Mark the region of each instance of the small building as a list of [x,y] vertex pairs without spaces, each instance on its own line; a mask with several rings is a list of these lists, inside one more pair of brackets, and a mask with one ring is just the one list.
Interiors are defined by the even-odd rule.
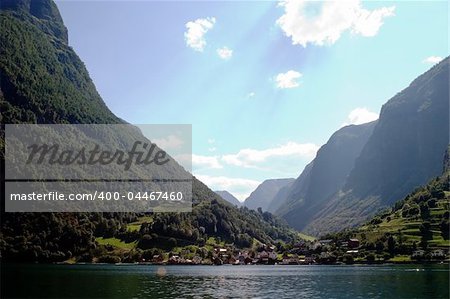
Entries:
[[179,264],[181,262],[181,258],[177,255],[174,255],[170,257],[168,261],[168,264]]
[[434,250],[430,253],[430,254],[432,258],[438,258],[438,259],[446,257],[445,256],[445,254],[443,250],[441,249],[436,249]]
[[226,263],[231,264],[236,264],[234,263],[239,262],[234,256],[230,256],[228,260],[227,259]]
[[425,251],[423,250],[417,250],[412,253],[412,258],[420,258],[425,256]]
[[164,257],[161,255],[153,255],[152,259],[152,263],[162,263],[164,261]]
[[297,255],[294,255],[290,256],[284,256],[281,263],[283,265],[298,265],[300,263],[299,259]]
[[213,264],[216,265],[223,265],[223,260],[217,257],[214,257],[213,260]]
[[360,246],[360,242],[359,240],[355,238],[352,238],[348,240],[347,245],[348,248],[358,248]]
[[194,256],[192,259],[192,264],[197,265],[201,264],[202,262],[202,258],[199,256]]
[[267,251],[263,250],[262,252],[258,253],[256,259],[257,257],[258,263],[267,264],[269,263],[269,253]]
[[325,246],[330,245],[332,241],[331,239],[323,239],[325,240],[321,240],[317,241],[321,244],[319,245]]
[[236,263],[242,265],[244,265],[251,264],[253,260],[247,253],[242,253],[241,255],[240,253],[236,259]]
[[278,256],[276,252],[275,251],[271,251],[270,253],[269,251],[268,258],[271,260],[276,261],[278,258]]
[[315,263],[314,257],[312,256],[305,256],[305,260],[304,258],[306,264],[311,264]]

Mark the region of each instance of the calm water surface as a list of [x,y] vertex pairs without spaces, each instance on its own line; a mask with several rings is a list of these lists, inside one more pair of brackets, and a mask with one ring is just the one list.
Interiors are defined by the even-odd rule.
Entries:
[[346,266],[153,266],[131,265],[126,266],[104,265],[2,265],[2,281],[1,298],[21,297],[34,298],[64,298],[68,297],[77,298],[209,298],[365,298],[449,298],[449,265],[414,265]]

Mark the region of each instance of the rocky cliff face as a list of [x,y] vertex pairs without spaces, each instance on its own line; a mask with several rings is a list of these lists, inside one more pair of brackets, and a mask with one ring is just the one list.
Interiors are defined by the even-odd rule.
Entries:
[[333,195],[328,205],[315,215],[312,220],[305,228],[306,232],[318,234],[332,230],[341,229],[359,224],[381,209],[391,205],[405,196],[417,187],[425,184],[432,178],[440,175],[442,171],[442,160],[449,143],[449,58],[447,58],[416,79],[405,89],[396,95],[382,107],[380,117],[370,137],[356,161],[353,169],[341,190]]
[[376,122],[359,125],[353,125],[342,128],[333,134],[325,145],[320,148],[315,159],[305,169],[299,178],[295,181],[287,194],[287,198],[277,212],[285,218],[291,225],[300,230],[304,229],[314,215],[322,209],[328,202],[331,196],[344,186],[350,172],[354,165],[355,161],[371,134]]
[[260,208],[264,211],[268,211],[269,206],[274,199],[278,192],[284,187],[289,184],[295,180],[290,178],[291,179],[272,179],[266,180],[257,187],[244,202],[244,206],[255,210]]

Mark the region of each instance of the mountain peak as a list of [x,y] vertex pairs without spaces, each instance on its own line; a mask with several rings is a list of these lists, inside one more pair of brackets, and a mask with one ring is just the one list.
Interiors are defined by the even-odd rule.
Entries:
[[260,207],[265,211],[268,211],[268,209],[278,192],[284,187],[292,183],[296,179],[290,178],[285,178],[283,179],[268,179],[262,182],[250,195],[245,201],[244,204],[247,207],[255,210]]
[[242,203],[233,195],[229,192],[225,190],[219,190],[217,191],[213,191],[217,194],[222,198],[228,202],[238,207],[242,205]]
[[68,34],[57,6],[52,0],[2,0],[0,3],[0,11],[9,11],[29,20],[35,25],[45,32],[61,40],[65,43],[68,43]]

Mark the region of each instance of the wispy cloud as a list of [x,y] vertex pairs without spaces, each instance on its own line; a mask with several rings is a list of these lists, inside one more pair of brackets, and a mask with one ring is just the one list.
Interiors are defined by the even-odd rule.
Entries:
[[317,45],[334,44],[346,30],[356,34],[367,37],[376,36],[386,17],[394,16],[395,6],[386,7],[370,10],[363,8],[360,0],[332,1],[327,1],[323,2],[319,1],[287,0],[279,3],[284,9],[284,13],[276,22],[280,27],[286,36],[290,37],[294,45],[298,44],[305,47],[309,44]]
[[259,181],[249,179],[220,176],[196,175],[197,178],[204,183],[213,190],[225,190],[231,193],[241,201],[245,200],[250,194],[261,182]]
[[291,158],[293,157],[310,158],[314,157],[319,147],[318,145],[310,143],[301,144],[294,142],[287,142],[287,143],[276,147],[260,150],[248,148],[242,149],[236,153],[222,156],[222,161],[231,165],[249,168],[259,168],[264,162],[268,162],[270,159],[280,157],[286,157]]
[[302,77],[302,74],[298,72],[293,70],[290,70],[285,73],[279,73],[275,78],[275,80],[277,88],[284,89],[294,88],[299,86],[298,78]]
[[219,169],[223,168],[219,160],[219,157],[215,156],[207,156],[192,154],[192,167],[195,172],[195,170],[206,169]]
[[353,124],[357,125],[370,122],[375,120],[379,118],[379,117],[378,113],[372,112],[370,111],[366,108],[357,108],[353,110],[349,113],[346,122],[342,123],[342,127],[345,126]]
[[443,57],[437,56],[430,56],[426,58],[421,62],[431,64],[436,64],[443,60]]
[[247,99],[251,99],[251,98],[255,97],[256,93],[252,91],[253,92],[249,92],[246,97]]
[[215,17],[207,17],[209,18],[197,19],[198,20],[188,22],[185,26],[186,26],[187,30],[184,35],[187,46],[188,46],[197,51],[202,52],[207,43],[204,37],[207,32],[212,29],[216,21]]
[[232,50],[227,47],[223,47],[218,49],[217,48],[217,53],[220,58],[224,60],[230,59],[231,58],[233,54],[233,50]]

